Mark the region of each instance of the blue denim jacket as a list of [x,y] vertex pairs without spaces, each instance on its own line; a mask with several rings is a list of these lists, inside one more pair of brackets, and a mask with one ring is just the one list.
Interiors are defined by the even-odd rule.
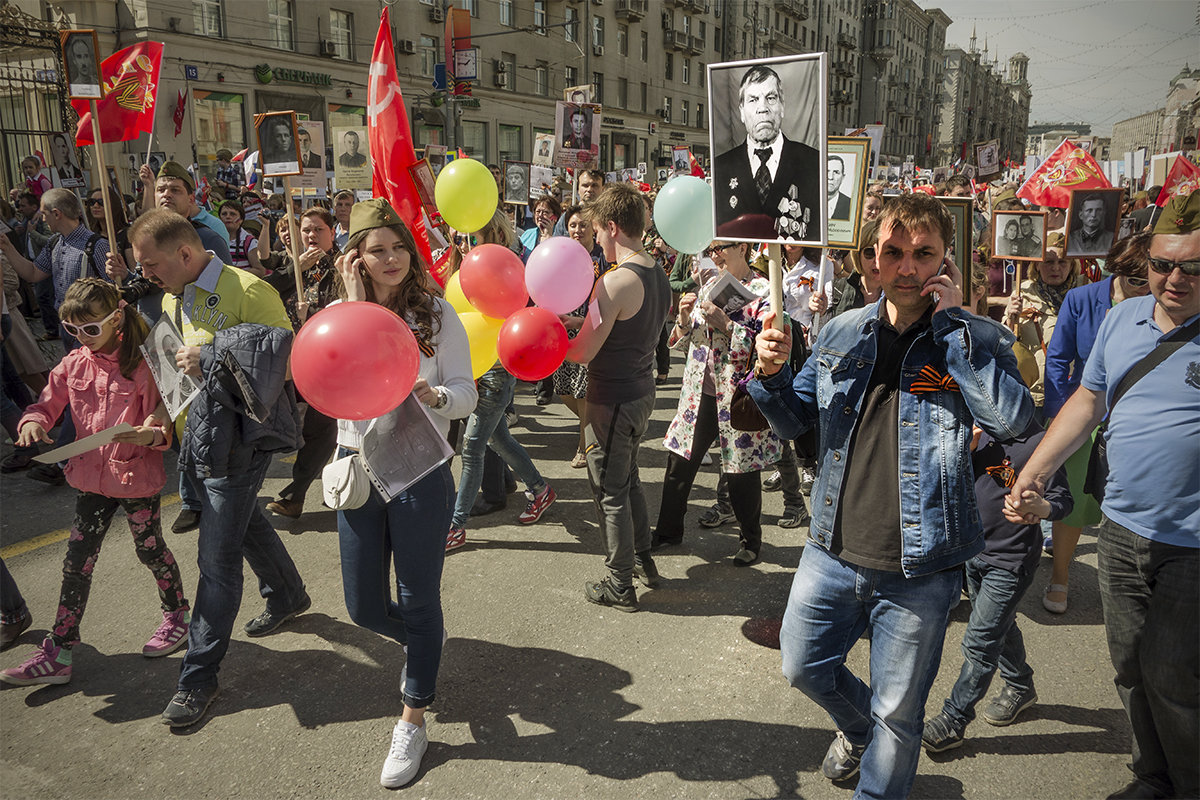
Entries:
[[[983,550],[982,526],[977,509],[969,447],[973,420],[999,441],[1018,437],[1030,422],[1034,408],[1030,394],[1019,376],[1011,332],[992,320],[955,308],[933,314],[931,327],[914,340],[903,360],[898,435],[903,573],[910,578],[960,565]],[[849,448],[876,357],[877,326],[882,323],[883,299],[875,304],[839,315],[822,328],[815,350],[794,380],[788,365],[775,375],[748,383],[748,390],[778,436],[790,439],[819,424],[820,466],[813,490],[810,538],[825,549],[830,546]],[[927,366],[943,381],[932,391],[912,391],[913,382],[928,388],[932,374],[918,375]],[[847,502],[871,502],[871,498],[853,497]]]

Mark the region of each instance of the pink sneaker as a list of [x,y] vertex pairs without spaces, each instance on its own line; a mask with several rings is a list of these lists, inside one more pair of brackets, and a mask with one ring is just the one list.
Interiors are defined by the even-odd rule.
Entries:
[[14,685],[65,684],[70,681],[72,672],[70,650],[56,646],[51,638],[47,637],[31,657],[17,667],[0,671],[0,681]]
[[519,515],[518,520],[521,524],[531,524],[537,522],[543,514],[556,499],[556,493],[548,484],[543,491],[535,496],[526,491],[528,503],[524,511]]
[[186,608],[172,612],[163,612],[163,621],[157,629],[152,637],[142,648],[142,654],[147,657],[158,657],[170,654],[186,644],[190,625],[190,613]]
[[445,547],[445,552],[450,552],[462,548],[466,543],[466,532],[464,528],[457,528],[453,527],[448,531]]

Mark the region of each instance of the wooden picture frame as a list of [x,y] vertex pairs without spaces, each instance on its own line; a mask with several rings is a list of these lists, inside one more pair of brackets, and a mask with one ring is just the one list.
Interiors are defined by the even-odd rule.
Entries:
[[952,241],[947,243],[948,254],[963,275],[963,286],[964,304],[970,307],[975,276],[972,271],[976,268],[972,256],[972,247],[974,236],[973,197],[964,197],[936,196],[950,214],[954,222],[955,227]]
[[[1120,224],[1120,211],[1124,188],[1112,188],[1071,190],[1066,219],[1066,242],[1064,258],[1105,258],[1117,236]],[[1085,226],[1094,221],[1093,214],[1097,202],[1101,203],[1099,225],[1096,234],[1090,236]]]
[[531,177],[531,162],[527,161],[505,160],[502,162],[503,184],[503,196],[501,202],[516,205],[528,205],[530,198],[529,188]]
[[828,137],[827,146],[825,208],[829,203],[829,184],[834,180],[834,168],[840,161],[841,173],[840,185],[833,187],[839,196],[835,204],[835,210],[827,214],[828,246],[853,250],[858,250],[862,223],[862,209],[867,187],[871,140],[864,137]]
[[424,210],[431,219],[440,219],[435,200],[435,187],[436,179],[427,158],[422,158],[408,167],[408,171]]
[[986,181],[1001,174],[1002,168],[999,157],[999,139],[993,139],[975,143],[973,149],[977,171],[976,179]]
[[73,99],[100,100],[104,95],[97,34],[93,29],[72,29],[60,31],[60,45],[68,90],[68,98]]
[[290,110],[256,114],[253,120],[257,145],[260,154],[259,160],[264,178],[284,177],[302,174],[297,127],[298,123],[295,111]]
[[[1005,260],[1035,262],[1044,261],[1046,245],[1046,212],[1038,211],[995,211],[993,215],[993,224],[992,257]],[[1016,225],[1015,235],[1009,225]],[[1028,224],[1022,220],[1029,220]]]

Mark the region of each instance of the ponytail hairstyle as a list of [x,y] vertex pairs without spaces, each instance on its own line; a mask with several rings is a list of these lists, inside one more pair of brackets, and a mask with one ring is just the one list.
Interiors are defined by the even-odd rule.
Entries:
[[119,334],[118,362],[121,374],[131,380],[142,360],[141,346],[148,336],[149,328],[135,307],[127,304],[121,299],[119,291],[114,285],[100,278],[88,277],[75,281],[68,289],[59,310],[60,318],[71,321],[92,317],[102,319],[118,308],[124,309],[123,321]]

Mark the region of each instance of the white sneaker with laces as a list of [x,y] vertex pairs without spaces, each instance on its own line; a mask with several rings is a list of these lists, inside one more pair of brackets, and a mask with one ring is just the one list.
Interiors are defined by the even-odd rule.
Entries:
[[392,789],[402,787],[413,779],[419,770],[422,758],[428,746],[426,727],[399,720],[394,728],[390,750],[381,771],[380,782],[383,787]]

